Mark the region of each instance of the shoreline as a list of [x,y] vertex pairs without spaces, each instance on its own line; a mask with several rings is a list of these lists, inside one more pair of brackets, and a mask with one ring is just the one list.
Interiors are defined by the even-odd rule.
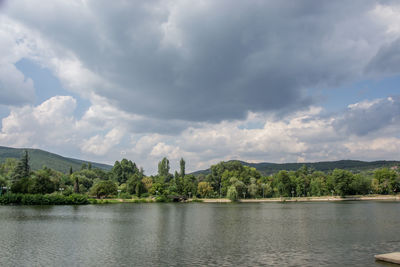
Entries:
[[[348,196],[342,197],[338,196],[308,197],[296,197],[292,198],[288,197],[284,198],[271,198],[249,199],[239,199],[238,202],[241,203],[265,203],[288,202],[319,202],[352,201],[377,201],[375,200],[382,201],[400,201],[400,195],[390,195],[392,196],[384,195],[378,195],[374,196]],[[225,198],[219,199],[213,199],[207,198],[209,199],[200,199],[204,203],[230,203],[231,201]],[[187,201],[191,202],[192,200]]]

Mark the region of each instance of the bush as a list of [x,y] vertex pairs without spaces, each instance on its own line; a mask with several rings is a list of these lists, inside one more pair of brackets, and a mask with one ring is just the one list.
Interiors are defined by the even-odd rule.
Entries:
[[120,199],[130,199],[133,197],[128,193],[120,193],[119,196]]
[[149,193],[145,192],[147,193],[142,193],[141,196],[142,198],[146,198],[149,197]]
[[168,200],[165,196],[161,195],[162,196],[156,197],[155,201],[158,202],[168,202]]
[[8,193],[0,196],[0,204],[3,205],[15,204],[28,205],[81,205],[89,203],[87,196],[78,194],[73,194],[69,196],[65,196],[58,194],[49,194],[45,195],[39,194],[20,194]]

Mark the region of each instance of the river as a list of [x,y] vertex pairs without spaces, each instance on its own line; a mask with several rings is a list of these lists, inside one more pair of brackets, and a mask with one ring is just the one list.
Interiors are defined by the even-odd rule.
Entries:
[[389,266],[375,261],[373,256],[376,254],[400,251],[400,202],[355,201],[350,202],[288,203],[157,203],[139,204],[127,203],[103,205],[73,206],[0,206],[0,266],[267,266],[271,265],[282,266]]

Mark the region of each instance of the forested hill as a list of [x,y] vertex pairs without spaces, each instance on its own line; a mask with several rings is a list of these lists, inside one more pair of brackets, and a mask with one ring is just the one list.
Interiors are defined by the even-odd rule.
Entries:
[[[28,151],[30,159],[30,165],[32,170],[36,170],[41,169],[44,165],[52,169],[65,173],[69,171],[70,167],[72,167],[74,171],[81,169],[82,164],[89,162],[87,161],[63,157],[59,155],[38,149],[26,149]],[[22,154],[25,149],[5,147],[0,146],[0,163],[4,163],[7,158],[12,158],[21,159]],[[92,162],[91,161],[92,167],[101,169],[108,170],[113,166]]]
[[[391,167],[396,165],[400,165],[400,161],[374,161],[370,162],[354,160],[340,160],[338,161],[332,161],[309,163],[284,163],[280,164],[274,163],[250,163],[239,161],[241,163],[246,166],[254,167],[264,175],[268,175],[281,171],[279,170],[296,171],[304,165],[315,170],[326,172],[336,169],[340,169],[349,170],[355,172],[366,171],[384,167]],[[206,174],[210,173],[210,169],[206,169],[208,170],[203,170],[194,172],[195,175],[202,174]]]

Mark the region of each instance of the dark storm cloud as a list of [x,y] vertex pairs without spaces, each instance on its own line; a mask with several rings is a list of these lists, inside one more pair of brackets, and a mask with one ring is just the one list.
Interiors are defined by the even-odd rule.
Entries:
[[388,126],[395,125],[400,125],[400,96],[395,97],[390,97],[386,99],[382,99],[366,105],[367,106],[360,105],[351,107],[334,121],[334,128],[339,131],[344,131],[349,134],[354,134],[360,136],[364,136],[370,133],[378,131]]
[[242,119],[250,111],[272,111],[277,112],[298,110],[311,104],[313,99],[305,95],[305,89],[321,86],[331,87],[353,80],[365,66],[366,56],[358,46],[358,42],[373,44],[379,37],[366,32],[377,30],[364,15],[374,7],[375,1],[304,1],[136,1],[128,2],[90,1],[80,8],[53,2],[37,12],[25,12],[19,8],[10,9],[10,13],[28,26],[40,31],[47,38],[73,52],[85,67],[106,80],[111,86],[99,84],[94,90],[126,111],[160,119],[174,119],[190,121],[220,121],[226,119]]
[[396,40],[387,45],[383,46],[378,52],[372,59],[370,63],[367,66],[366,71],[370,73],[379,74],[391,75],[400,73],[400,39],[396,39]]

